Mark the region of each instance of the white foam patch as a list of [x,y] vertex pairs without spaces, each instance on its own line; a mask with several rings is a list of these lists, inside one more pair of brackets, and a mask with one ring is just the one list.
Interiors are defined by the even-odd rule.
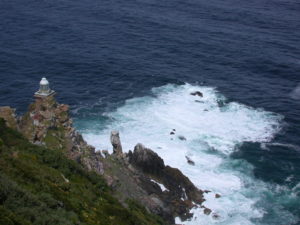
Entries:
[[169,191],[164,185],[152,179],[151,180],[151,181],[159,185],[159,186],[163,192],[165,191]]
[[[186,84],[181,86],[169,85],[153,89],[154,97],[141,97],[128,100],[125,105],[119,108],[114,112],[108,113],[109,118],[114,118],[113,123],[101,130],[87,130],[82,132],[85,139],[99,150],[108,149],[111,153],[112,149],[109,139],[110,130],[119,130],[124,151],[131,149],[139,142],[155,151],[164,159],[166,164],[180,169],[185,174],[202,190],[211,190],[212,192],[205,195],[206,200],[204,205],[212,210],[212,214],[208,216],[203,214],[203,209],[193,209],[194,218],[183,223],[192,225],[207,224],[252,224],[252,219],[263,217],[264,211],[255,204],[260,196],[260,191],[249,189],[246,184],[259,185],[261,189],[266,189],[263,183],[253,179],[251,175],[252,168],[247,162],[241,162],[242,166],[250,171],[248,176],[232,169],[232,160],[227,156],[234,151],[236,146],[244,141],[265,143],[271,140],[276,132],[280,129],[281,116],[234,102],[224,104],[220,107],[218,102],[226,100],[213,88]],[[187,164],[185,157],[187,154],[195,161],[195,166]],[[194,91],[199,91],[203,92],[203,97],[189,95]],[[220,193],[222,198],[215,198],[213,193]],[[180,140],[177,136],[184,136],[187,140]],[[172,128],[176,130],[174,135],[170,135]]]
[[262,143],[263,146],[264,144],[264,148],[268,150],[267,146],[275,146],[284,147],[295,150],[296,151],[300,151],[300,146],[295,145],[291,144],[279,143],[276,142],[272,143],[266,143],[268,144]]

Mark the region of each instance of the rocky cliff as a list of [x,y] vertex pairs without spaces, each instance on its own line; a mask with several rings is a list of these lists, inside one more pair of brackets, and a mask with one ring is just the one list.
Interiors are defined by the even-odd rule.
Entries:
[[[111,134],[111,142],[114,150],[112,155],[104,150],[103,155],[85,142],[81,135],[73,127],[72,120],[69,115],[69,107],[64,104],[58,104],[53,96],[47,97],[36,97],[35,102],[30,105],[27,113],[20,118],[16,118],[14,109],[7,107],[0,107],[0,117],[4,118],[8,126],[19,131],[31,142],[37,145],[45,146],[50,149],[54,149],[62,151],[67,157],[83,165],[87,170],[96,172],[104,177],[109,185],[113,190],[116,197],[126,206],[127,199],[134,199],[143,205],[149,212],[154,213],[162,217],[169,224],[174,224],[174,218],[178,216],[184,221],[192,216],[189,212],[191,208],[196,207],[206,208],[201,205],[204,200],[202,191],[195,187],[192,182],[177,169],[165,165],[163,160],[156,153],[140,144],[136,145],[133,152],[123,153],[119,133],[114,130]],[[209,212],[208,208],[205,212]]]

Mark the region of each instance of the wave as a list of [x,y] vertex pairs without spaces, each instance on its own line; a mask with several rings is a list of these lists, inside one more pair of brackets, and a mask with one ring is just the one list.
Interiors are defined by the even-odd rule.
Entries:
[[272,143],[261,143],[261,148],[266,149],[264,150],[269,150],[268,146],[274,146],[285,147],[289,149],[296,150],[294,151],[299,151],[300,153],[300,146],[291,144],[280,143],[274,142]]
[[296,100],[300,100],[300,84],[298,84],[296,88],[295,86],[295,88],[291,93],[290,95],[292,99]]
[[[148,96],[130,99],[115,111],[106,113],[98,120],[87,121],[81,122],[93,124],[93,129],[81,130],[85,139],[98,149],[105,149],[112,151],[109,141],[110,130],[119,130],[121,135],[123,150],[133,149],[136,143],[140,142],[157,152],[164,159],[166,164],[181,169],[200,189],[213,191],[206,194],[204,205],[214,211],[210,216],[204,215],[200,209],[195,209],[193,219],[183,223],[192,225],[199,224],[281,224],[295,224],[298,218],[282,207],[278,196],[290,197],[288,192],[278,192],[274,185],[265,183],[253,177],[253,166],[244,160],[231,158],[230,154],[238,150],[238,146],[246,141],[250,142],[269,143],[280,129],[280,125],[283,117],[277,114],[254,108],[235,102],[230,102],[214,88],[187,84],[181,85],[173,85],[169,84],[161,87],[152,89],[152,96]],[[195,163],[195,165],[188,165],[184,156],[189,156]],[[195,91],[203,92],[203,97],[189,95]],[[222,197],[216,199],[213,193],[219,193]],[[268,200],[270,196],[275,199]],[[169,133],[173,131],[173,136]]]

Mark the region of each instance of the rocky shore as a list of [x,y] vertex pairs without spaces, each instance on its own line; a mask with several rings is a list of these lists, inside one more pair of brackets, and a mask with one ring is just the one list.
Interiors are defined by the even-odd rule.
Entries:
[[203,191],[199,189],[179,170],[166,165],[163,160],[153,151],[138,143],[133,150],[124,154],[118,131],[111,131],[111,141],[114,153],[110,154],[106,151],[95,151],[95,148],[87,144],[81,135],[77,132],[73,126],[72,120],[69,115],[69,106],[64,104],[58,104],[53,96],[46,97],[36,97],[35,102],[30,105],[28,111],[22,117],[16,117],[15,110],[9,107],[0,107],[0,117],[5,119],[7,126],[17,130],[23,134],[29,141],[37,145],[41,145],[51,149],[61,150],[69,158],[77,162],[90,171],[94,171],[98,174],[104,177],[107,183],[112,189],[114,194],[126,208],[126,199],[134,199],[146,208],[146,210],[160,216],[165,220],[167,224],[175,224],[175,217],[180,217],[182,221],[186,220],[192,217],[190,210],[194,207],[202,207],[205,214],[210,214],[211,210],[201,205],[205,200],[203,196]]

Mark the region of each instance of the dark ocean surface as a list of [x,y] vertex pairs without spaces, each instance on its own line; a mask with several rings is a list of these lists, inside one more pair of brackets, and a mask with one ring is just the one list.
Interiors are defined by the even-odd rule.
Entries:
[[[86,134],[93,133],[95,129],[112,126],[110,116],[123,109],[138,110],[145,106],[131,101],[147,101],[155,104],[161,92],[180,93],[194,88],[215,87],[215,91],[225,97],[224,104],[232,102],[265,112],[271,112],[282,119],[277,119],[280,129],[270,133],[268,141],[262,140],[256,141],[259,137],[242,139],[229,155],[220,157],[230,164],[231,173],[240,172],[238,176],[244,188],[241,194],[254,201],[249,210],[260,210],[260,215],[248,216],[239,211],[224,212],[224,218],[219,221],[211,220],[206,223],[199,220],[190,224],[298,224],[300,215],[300,10],[300,2],[296,0],[213,0],[209,1],[199,0],[138,0],[114,1],[102,0],[59,0],[45,1],[29,0],[25,1],[9,0],[0,0],[0,106],[9,105],[16,108],[19,114],[23,113],[33,98],[33,94],[38,88],[38,83],[43,76],[47,77],[52,88],[58,93],[57,97],[60,102],[70,104],[77,128]],[[275,188],[269,193],[262,192],[258,195],[243,192],[255,182],[260,182],[267,187]],[[249,171],[238,165],[231,162],[245,162],[249,167]],[[234,220],[229,220],[230,213],[240,215]],[[251,182],[247,183],[241,176],[251,177]],[[221,127],[226,131],[227,127]]]

